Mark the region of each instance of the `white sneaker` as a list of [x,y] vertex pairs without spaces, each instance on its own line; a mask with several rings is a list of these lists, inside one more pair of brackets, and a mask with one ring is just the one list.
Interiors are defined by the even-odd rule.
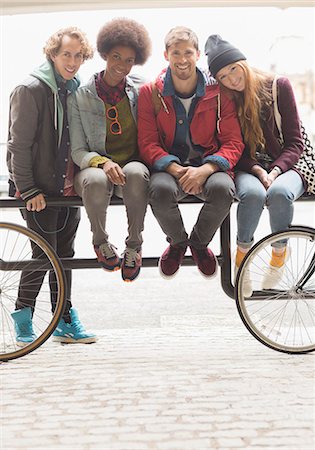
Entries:
[[[243,289],[243,294],[245,298],[249,298],[252,296],[253,292],[252,282],[250,276],[250,274],[248,270],[246,270],[243,277],[242,287]],[[235,284],[239,268],[235,263],[234,268],[234,284]]]
[[287,246],[283,265],[281,267],[277,267],[270,265],[264,269],[264,276],[262,282],[262,289],[272,289],[279,285],[283,276],[286,264],[285,264],[288,259],[289,259],[291,251],[289,246],[288,248]]

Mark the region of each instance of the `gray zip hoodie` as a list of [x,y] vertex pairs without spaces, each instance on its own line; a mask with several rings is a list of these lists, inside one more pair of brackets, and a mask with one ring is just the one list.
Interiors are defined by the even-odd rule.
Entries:
[[[30,74],[44,83],[50,88],[53,93],[54,97],[54,127],[58,132],[58,146],[60,145],[62,133],[63,125],[63,117],[64,113],[62,105],[60,99],[58,95],[58,89],[56,79],[56,73],[51,62],[47,60]],[[77,76],[72,79],[66,82],[66,86],[69,90],[74,91],[79,87],[80,83],[79,77]]]

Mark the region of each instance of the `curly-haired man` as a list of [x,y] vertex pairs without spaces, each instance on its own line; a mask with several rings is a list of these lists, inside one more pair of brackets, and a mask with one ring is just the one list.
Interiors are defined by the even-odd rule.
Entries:
[[[93,51],[84,33],[76,27],[68,27],[58,31],[49,38],[44,48],[44,52],[47,60],[39,67],[34,70],[28,78],[13,90],[10,99],[9,134],[7,149],[7,158],[10,177],[10,194],[22,198],[26,204],[26,209],[21,210],[29,228],[43,236],[52,246],[60,257],[74,257],[74,242],[80,218],[79,208],[55,207],[47,206],[46,201],[49,197],[73,195],[74,165],[70,157],[69,132],[67,117],[67,98],[79,87],[79,79],[75,76],[83,62],[93,56]],[[45,271],[26,272],[21,273],[16,309],[12,314],[15,325],[17,346],[25,346],[36,340],[36,334],[33,328],[33,317],[36,301],[45,276]],[[71,306],[71,270],[66,270],[66,308],[54,334],[54,340],[64,343],[91,343],[96,341],[95,335],[85,331],[78,317],[77,311]],[[50,283],[52,310],[55,306],[57,295],[56,288],[57,284],[53,274],[50,274]],[[38,248],[34,245],[32,258],[44,258]]]

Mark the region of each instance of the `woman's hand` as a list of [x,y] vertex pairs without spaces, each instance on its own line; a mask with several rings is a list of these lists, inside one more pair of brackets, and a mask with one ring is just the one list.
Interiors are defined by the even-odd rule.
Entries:
[[269,179],[268,176],[269,175],[267,171],[259,165],[254,165],[251,170],[252,174],[258,178],[266,189],[268,189],[270,185],[271,184]]
[[125,175],[123,172],[121,167],[116,163],[110,160],[105,163],[104,164],[103,169],[108,178],[113,184],[118,185],[125,185]]
[[279,175],[280,175],[280,171],[276,168],[272,169],[269,173],[259,165],[254,165],[252,169],[252,173],[257,176],[267,190]]
[[270,179],[270,186],[274,181],[281,173],[277,169],[273,169],[269,172],[268,177],[269,181]]

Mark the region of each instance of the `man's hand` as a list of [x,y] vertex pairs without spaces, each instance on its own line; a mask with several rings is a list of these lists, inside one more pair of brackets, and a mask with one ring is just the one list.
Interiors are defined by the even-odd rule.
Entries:
[[110,160],[106,162],[105,161],[103,168],[104,171],[108,178],[113,184],[118,185],[125,185],[125,175],[122,170],[120,166],[116,163]]
[[26,209],[29,211],[34,211],[39,212],[45,208],[46,206],[46,202],[43,194],[41,193],[26,202]]
[[215,169],[214,171],[212,164],[207,163],[199,167],[192,167],[190,166],[186,168],[186,173],[179,178],[179,183],[184,192],[188,194],[196,195],[201,193],[204,184],[209,176],[214,173]]
[[188,168],[189,167],[184,167],[175,162],[173,162],[166,168],[166,172],[168,173],[178,180],[179,179],[185,174]]

